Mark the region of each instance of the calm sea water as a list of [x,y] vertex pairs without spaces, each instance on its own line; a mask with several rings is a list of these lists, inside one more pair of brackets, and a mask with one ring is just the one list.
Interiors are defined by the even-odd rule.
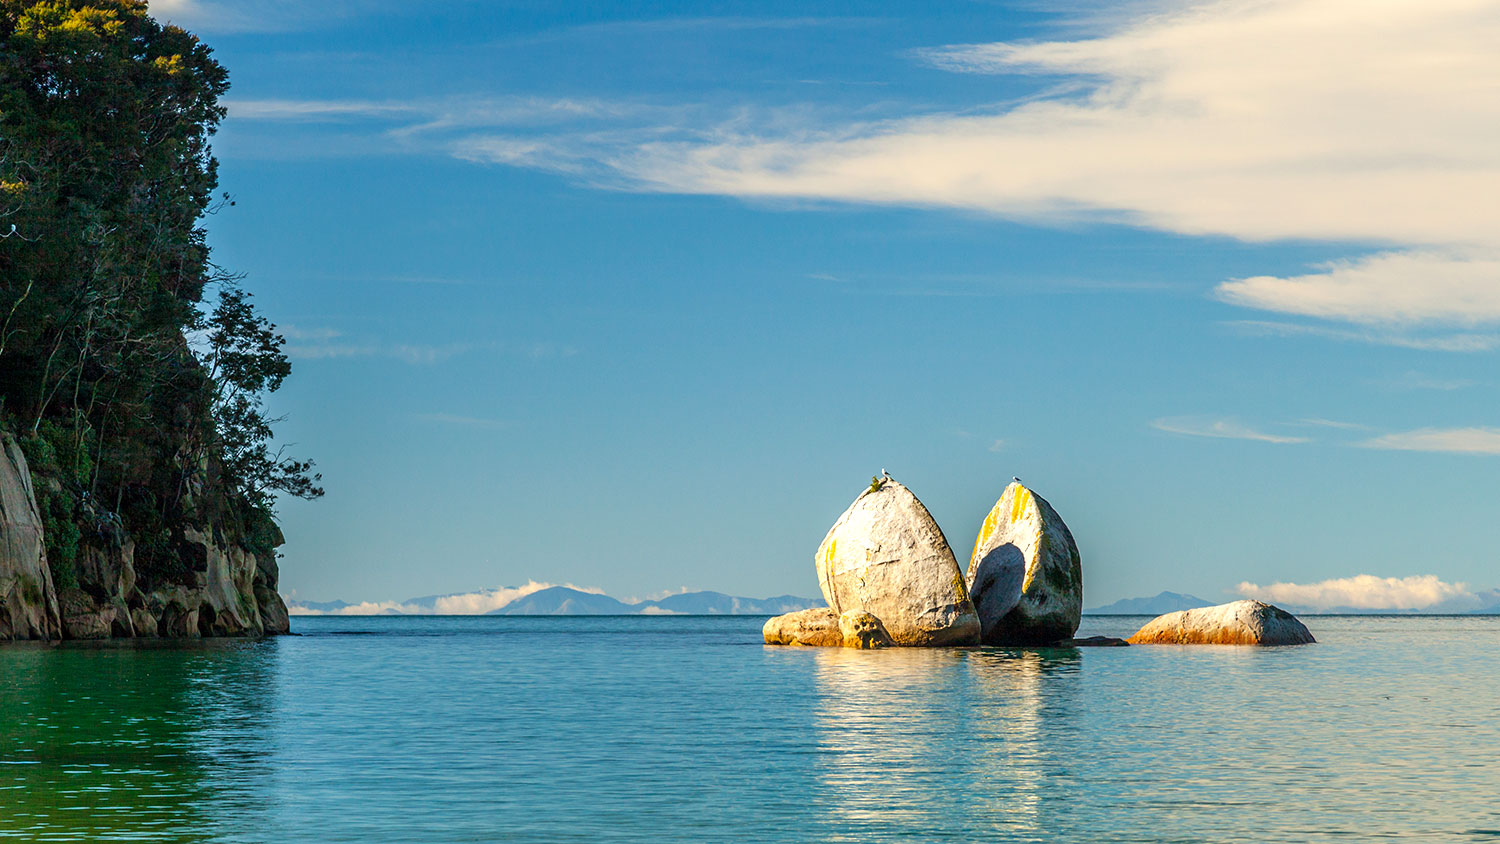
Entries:
[[[757,617],[433,618],[296,618],[294,638],[167,647],[0,646],[0,839],[53,841],[400,842],[821,841],[1462,841],[1500,838],[1500,618],[1308,618],[1321,644],[1300,648],[1173,647],[852,651],[763,647]],[[1142,619],[1093,618],[1081,633],[1128,634]]]

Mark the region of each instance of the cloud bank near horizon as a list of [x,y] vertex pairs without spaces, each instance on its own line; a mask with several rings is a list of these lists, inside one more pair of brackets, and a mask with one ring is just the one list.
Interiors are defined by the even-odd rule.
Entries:
[[1435,575],[1416,575],[1399,578],[1362,574],[1305,584],[1279,582],[1263,586],[1252,582],[1241,582],[1235,589],[1241,596],[1289,606],[1319,610],[1347,609],[1407,611],[1418,610],[1460,612],[1500,605],[1500,590],[1475,591],[1463,582],[1445,582]]
[[559,586],[595,594],[603,594],[603,590],[597,588],[530,580],[520,587],[499,587],[471,592],[404,601],[365,602],[332,608],[324,608],[315,605],[326,602],[300,602],[293,596],[285,597],[291,615],[373,615],[390,613],[448,615],[480,615],[505,606],[521,598],[542,590]]

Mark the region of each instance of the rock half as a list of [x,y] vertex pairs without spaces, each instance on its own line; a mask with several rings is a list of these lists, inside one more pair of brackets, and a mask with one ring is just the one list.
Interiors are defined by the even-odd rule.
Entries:
[[824,646],[839,646],[843,644],[843,635],[840,629],[840,617],[829,607],[820,607],[793,612],[771,618],[763,625],[763,637],[766,644],[781,645]]
[[1239,645],[1291,645],[1312,643],[1316,641],[1306,626],[1288,612],[1272,605],[1253,600],[1243,600],[1217,606],[1169,613],[1155,619],[1144,626],[1128,640],[1132,644],[1216,644]]
[[967,572],[967,585],[982,626],[982,641],[986,644],[1039,644],[1071,638],[1080,625],[1082,608],[1082,577],[1080,556],[1071,532],[1050,504],[1017,481],[1009,485],[982,523]]
[[874,483],[861,493],[830,529],[815,557],[820,587],[834,613],[867,612],[879,618],[896,646],[969,645],[978,642],[980,625],[954,554],[931,514],[903,484],[888,480]]

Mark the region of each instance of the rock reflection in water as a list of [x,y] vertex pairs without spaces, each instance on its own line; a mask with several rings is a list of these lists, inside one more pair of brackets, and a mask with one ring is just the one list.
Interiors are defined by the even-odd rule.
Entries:
[[0,801],[5,808],[0,838],[58,841],[135,840],[173,841],[238,840],[249,830],[264,829],[266,785],[271,773],[267,710],[276,703],[270,688],[276,655],[274,643],[203,643],[85,646],[12,646],[0,650]]
[[816,652],[817,704],[816,715],[819,840],[852,841],[920,836],[929,838],[999,836],[1009,841],[1046,838],[1044,794],[1056,794],[1047,778],[1056,765],[1045,737],[1067,727],[1056,720],[1070,718],[1068,674],[1076,672],[1080,656],[1073,650],[903,649],[872,652],[830,648]]

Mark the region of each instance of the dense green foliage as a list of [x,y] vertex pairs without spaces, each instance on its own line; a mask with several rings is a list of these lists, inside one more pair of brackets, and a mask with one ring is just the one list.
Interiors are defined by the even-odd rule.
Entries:
[[187,569],[174,549],[184,523],[229,525],[241,539],[262,532],[276,493],[312,498],[322,494],[310,462],[292,460],[275,451],[261,396],[278,388],[291,369],[274,326],[256,313],[234,277],[212,264],[201,221],[228,201],[214,194],[218,177],[208,141],[225,113],[218,100],[228,87],[227,74],[196,36],[151,19],[142,0],[0,0],[0,400],[5,418],[51,482],[44,493],[49,547],[65,577],[80,541],[109,523],[122,525],[137,542],[137,566],[145,577],[176,579]]

